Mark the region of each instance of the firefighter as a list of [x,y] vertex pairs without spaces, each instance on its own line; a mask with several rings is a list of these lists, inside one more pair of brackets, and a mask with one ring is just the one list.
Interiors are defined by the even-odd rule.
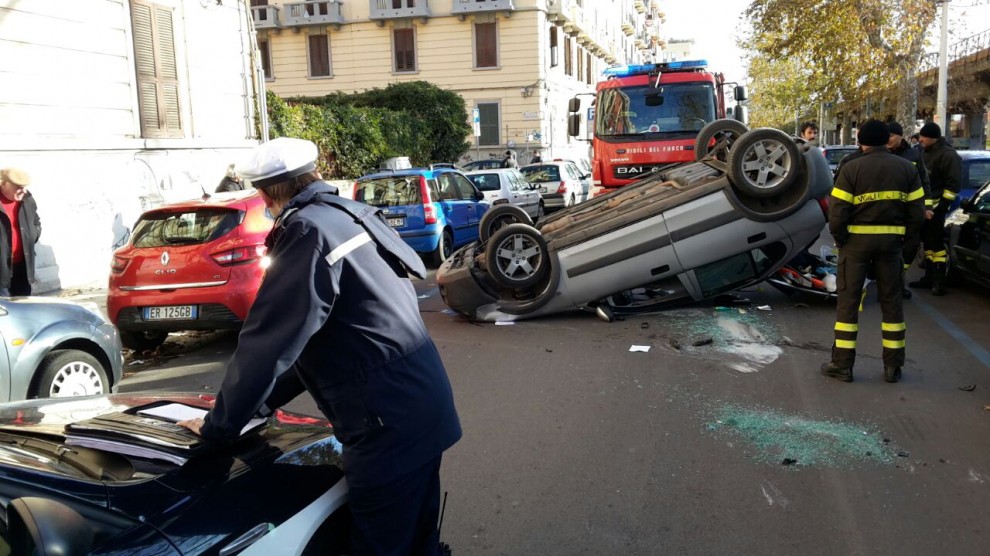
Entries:
[[340,441],[351,516],[351,555],[437,554],[441,454],[462,436],[447,373],[421,317],[416,294],[408,276],[425,277],[425,269],[418,255],[387,225],[378,208],[337,196],[336,188],[320,180],[315,166],[318,150],[311,141],[279,137],[257,147],[240,172],[256,188],[276,220],[266,241],[271,261],[242,330],[215,403],[205,418],[179,422],[209,440],[223,441],[237,437],[244,424],[257,413],[264,417],[306,390],[332,424],[335,437]]
[[[926,199],[930,198],[930,186],[928,174],[921,151],[911,146],[904,138],[904,132],[902,126],[896,122],[888,122],[888,129],[890,136],[887,147],[891,152],[911,162],[918,171]],[[916,250],[912,252],[904,251],[903,256],[903,270],[905,274],[918,253]],[[913,296],[910,289],[904,286],[902,294],[905,299],[909,299]],[[925,215],[926,220],[931,218],[934,213],[926,208]],[[914,242],[906,242],[907,247]]]
[[918,171],[913,164],[885,149],[889,136],[887,125],[877,120],[869,120],[859,128],[858,138],[863,154],[847,162],[839,172],[830,199],[829,228],[839,249],[836,318],[831,362],[821,365],[822,374],[846,382],[852,382],[858,327],[858,314],[862,303],[864,284],[868,273],[876,278],[882,314],[884,380],[895,383],[900,379],[905,358],[905,326],[902,303],[902,251],[917,247],[918,236],[924,217],[924,194]]
[[945,286],[947,267],[947,252],[944,239],[944,223],[948,209],[960,192],[962,177],[962,161],[955,149],[948,144],[942,134],[940,127],[935,122],[928,122],[920,130],[920,143],[924,149],[924,163],[929,172],[931,191],[926,200],[926,205],[933,213],[932,217],[926,220],[921,233],[925,256],[924,266],[925,272],[924,277],[908,285],[913,288],[931,288],[933,295],[941,296],[946,293]]

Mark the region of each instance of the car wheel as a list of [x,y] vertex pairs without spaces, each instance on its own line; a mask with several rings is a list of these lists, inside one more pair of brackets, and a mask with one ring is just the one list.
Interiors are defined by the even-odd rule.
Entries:
[[740,192],[753,197],[762,198],[772,197],[783,193],[797,180],[801,161],[798,145],[785,133],[775,129],[761,128],[747,132],[737,139],[728,154],[728,164],[729,178]]
[[110,390],[109,382],[102,364],[93,356],[83,351],[71,349],[53,351],[44,357],[38,370],[34,387],[31,392],[31,398],[65,397],[108,394]]
[[533,222],[523,209],[513,205],[502,205],[491,209],[484,213],[480,222],[479,229],[479,237],[482,242],[486,241],[499,229],[513,223],[521,223],[529,225],[533,225]]
[[167,338],[168,333],[164,331],[135,331],[119,330],[121,341],[124,347],[137,351],[154,350],[164,343]]
[[[749,130],[747,126],[738,120],[728,119],[720,119],[709,123],[703,127],[696,137],[694,149],[696,162],[710,154],[715,158],[723,162],[727,160],[728,153],[735,141]],[[712,140],[716,141],[713,145]]]
[[450,230],[445,228],[442,232],[439,239],[437,247],[432,254],[432,258],[434,265],[438,267],[452,254],[453,248],[453,238]]
[[569,201],[568,206],[573,206],[577,203],[576,198],[576,196],[572,193],[569,198]]
[[488,242],[485,251],[485,261],[492,279],[498,284],[506,288],[521,289],[531,287],[543,279],[549,270],[549,265],[546,242],[538,230],[526,224],[510,224],[494,233]]

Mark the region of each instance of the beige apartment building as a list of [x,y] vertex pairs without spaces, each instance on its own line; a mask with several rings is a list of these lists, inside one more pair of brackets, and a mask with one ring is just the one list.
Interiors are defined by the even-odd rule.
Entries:
[[[588,158],[589,143],[567,136],[567,101],[575,95],[592,93],[603,69],[611,65],[654,61],[660,42],[658,0],[313,0],[298,2],[250,0],[267,88],[283,97],[320,96],[333,92],[363,91],[401,81],[424,80],[463,96],[473,125],[470,151],[458,163],[483,158],[501,158],[508,147],[515,150],[522,162],[528,162],[534,150],[540,149],[544,158]],[[585,96],[582,110],[587,115],[591,97]]]

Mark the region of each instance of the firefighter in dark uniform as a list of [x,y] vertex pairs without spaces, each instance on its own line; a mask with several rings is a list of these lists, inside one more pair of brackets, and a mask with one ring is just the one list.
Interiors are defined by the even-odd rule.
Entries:
[[[928,174],[921,151],[911,146],[904,138],[904,132],[902,126],[896,122],[888,122],[887,126],[890,136],[887,147],[890,151],[914,164],[919,174],[926,199],[930,198],[930,186]],[[917,249],[914,252],[903,252],[903,271],[906,273],[917,254]],[[910,289],[903,287],[902,294],[905,299],[909,299],[913,296]],[[925,218],[930,219],[933,213],[926,208]],[[913,242],[904,242],[907,247],[914,244]]]
[[926,200],[926,205],[933,213],[932,217],[926,221],[922,231],[922,240],[925,256],[925,274],[923,278],[908,285],[913,288],[931,288],[933,295],[944,295],[947,269],[947,253],[944,237],[944,228],[945,218],[949,207],[959,194],[962,180],[962,161],[955,149],[950,146],[942,135],[940,127],[933,122],[928,122],[920,130],[920,143],[924,149],[924,161],[930,177],[931,191]]
[[864,154],[847,162],[839,172],[830,198],[829,228],[839,249],[837,281],[838,295],[831,362],[822,365],[821,373],[846,382],[852,382],[858,329],[858,315],[862,300],[864,284],[868,273],[876,278],[882,314],[882,332],[884,379],[890,383],[899,380],[905,359],[905,326],[902,303],[902,252],[912,247],[905,242],[913,242],[916,250],[919,231],[923,221],[924,195],[917,169],[909,162],[885,149],[889,136],[887,125],[877,120],[869,120],[859,128],[858,139]]
[[462,436],[446,371],[421,317],[416,294],[407,274],[423,278],[426,271],[418,255],[387,225],[378,208],[338,197],[336,188],[320,180],[315,168],[318,148],[310,141],[280,137],[257,147],[240,174],[257,189],[276,220],[266,242],[271,262],[240,334],[215,404],[205,418],[180,423],[206,438],[221,441],[236,437],[251,417],[268,415],[307,389],[333,426],[334,434],[343,446],[343,464],[349,490],[349,508],[352,515],[351,553],[357,555],[437,555],[441,454]]

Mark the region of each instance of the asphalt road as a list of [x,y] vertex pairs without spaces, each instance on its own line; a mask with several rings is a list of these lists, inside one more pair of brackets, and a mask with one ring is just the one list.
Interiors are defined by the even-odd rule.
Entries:
[[[469,323],[446,310],[431,279],[417,283],[423,316],[442,354],[454,388],[465,437],[445,455],[442,477],[448,496],[442,535],[457,554],[485,555],[660,554],[990,554],[990,353],[990,291],[971,286],[958,288],[942,299],[921,292],[905,304],[908,360],[902,383],[888,384],[882,378],[879,306],[870,294],[862,314],[854,384],[841,383],[817,374],[831,344],[834,310],[826,301],[786,296],[764,284],[740,293],[753,304],[721,311],[710,305],[635,317],[610,324],[580,313],[501,326]],[[175,336],[154,356],[129,360],[122,389],[216,391],[237,338],[233,332]],[[311,398],[299,398],[288,408],[315,414]],[[629,351],[633,346],[649,346],[649,352]]]

